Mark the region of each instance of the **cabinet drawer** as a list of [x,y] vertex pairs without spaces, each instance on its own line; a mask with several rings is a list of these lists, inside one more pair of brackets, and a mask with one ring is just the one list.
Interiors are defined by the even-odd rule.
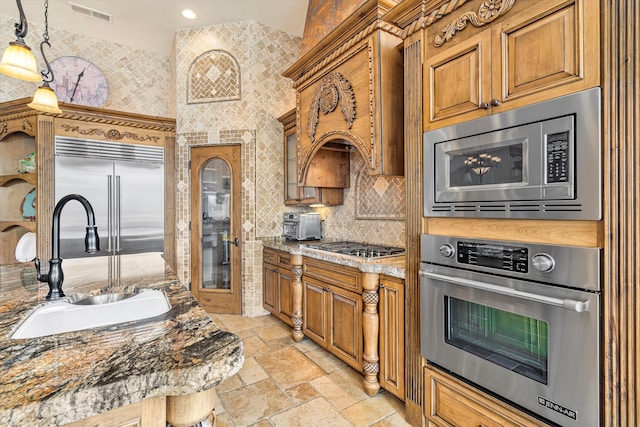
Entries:
[[361,275],[359,270],[349,267],[342,266],[337,264],[305,257],[303,263],[303,275],[314,278],[352,292],[362,293]]
[[288,270],[290,270],[291,264],[291,256],[289,253],[285,252],[277,252],[276,254],[277,262],[278,266],[284,268]]
[[276,251],[268,249],[264,249],[263,252],[263,262],[272,264],[276,265],[278,264],[277,255]]

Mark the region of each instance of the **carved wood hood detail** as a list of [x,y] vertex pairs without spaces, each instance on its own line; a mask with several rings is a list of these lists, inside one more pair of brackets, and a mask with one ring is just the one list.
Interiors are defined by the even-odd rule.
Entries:
[[[367,0],[355,12],[311,50],[307,52],[282,75],[293,80],[297,95],[297,156],[298,178],[300,185],[313,185],[319,187],[348,187],[348,177],[336,177],[337,172],[331,168],[331,164],[340,164],[339,173],[349,173],[349,151],[356,150],[366,161],[370,175],[404,175],[403,106],[403,61],[400,48],[402,42],[398,28],[382,19],[384,13],[398,2],[393,0]],[[318,153],[323,160],[315,159]],[[334,161],[328,161],[333,155]]]
[[320,111],[325,115],[335,110],[340,101],[341,111],[350,130],[356,115],[356,103],[354,93],[350,82],[345,79],[339,72],[331,72],[323,78],[321,83],[318,87],[316,93],[309,110],[308,129],[308,134],[313,142],[318,124]]

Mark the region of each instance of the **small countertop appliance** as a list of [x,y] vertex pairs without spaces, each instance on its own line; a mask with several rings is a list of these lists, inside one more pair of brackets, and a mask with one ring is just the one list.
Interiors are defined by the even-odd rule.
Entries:
[[317,240],[322,238],[320,213],[308,213],[290,212],[283,215],[283,235],[286,240]]

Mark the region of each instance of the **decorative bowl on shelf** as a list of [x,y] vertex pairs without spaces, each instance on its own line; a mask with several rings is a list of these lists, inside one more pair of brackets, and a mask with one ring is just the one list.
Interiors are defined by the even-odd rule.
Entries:
[[36,221],[36,189],[34,188],[25,196],[22,202],[21,207],[21,213],[24,221]]
[[33,152],[24,158],[18,160],[18,173],[31,173],[35,172],[36,168],[35,159],[35,152]]

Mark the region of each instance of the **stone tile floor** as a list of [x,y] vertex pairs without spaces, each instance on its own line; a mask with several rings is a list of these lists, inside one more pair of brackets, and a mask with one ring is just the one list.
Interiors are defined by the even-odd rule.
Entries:
[[211,314],[212,318],[221,329],[237,334],[244,341],[245,359],[243,369],[217,386],[216,427],[268,427],[272,426],[283,427],[369,426],[382,427],[406,427],[410,425],[405,421],[403,403],[384,391],[373,397],[367,396],[362,386],[362,375],[307,338],[298,344],[293,341],[290,327],[272,316],[249,318],[233,315]]

